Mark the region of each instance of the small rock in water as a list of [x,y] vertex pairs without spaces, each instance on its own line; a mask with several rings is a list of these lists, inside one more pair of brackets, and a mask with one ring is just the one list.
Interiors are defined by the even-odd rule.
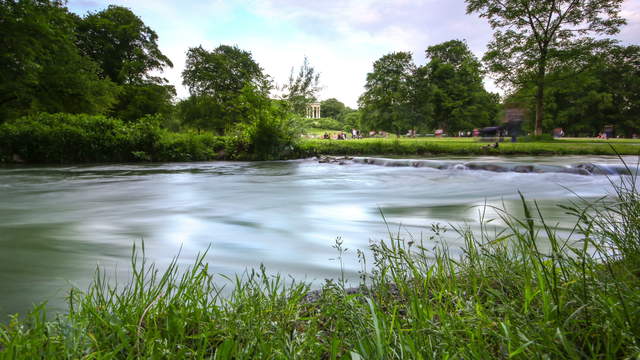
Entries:
[[345,161],[350,161],[354,159],[351,157],[345,156],[341,157],[325,156],[320,156],[318,162],[321,163],[333,163],[341,165],[345,165],[348,163]]

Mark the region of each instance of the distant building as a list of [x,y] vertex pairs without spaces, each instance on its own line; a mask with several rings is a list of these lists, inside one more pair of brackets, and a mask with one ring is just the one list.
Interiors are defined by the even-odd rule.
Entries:
[[318,102],[313,102],[315,103],[310,103],[307,107],[306,117],[316,119],[321,118],[321,104]]

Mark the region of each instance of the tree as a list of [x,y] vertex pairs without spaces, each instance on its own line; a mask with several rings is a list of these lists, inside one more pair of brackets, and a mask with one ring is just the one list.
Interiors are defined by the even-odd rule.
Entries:
[[[609,42],[595,49],[591,53],[583,55],[579,64],[574,62],[566,66],[556,68],[547,75],[548,79],[545,94],[545,116],[543,120],[543,127],[562,127],[566,134],[576,136],[593,136],[602,131],[605,125],[615,125],[617,134],[628,135],[640,132],[640,125],[637,120],[640,108],[640,50],[638,46],[620,46]],[[510,96],[509,101],[530,104],[531,111],[536,107],[532,100],[535,96],[535,86],[527,82]]]
[[100,75],[104,78],[109,79],[120,85],[120,94],[115,105],[109,114],[127,121],[135,121],[147,115],[159,113],[166,115],[175,95],[175,88],[167,84],[167,80],[150,74],[155,71],[174,66],[169,58],[162,53],[157,45],[158,35],[130,10],[119,6],[111,5],[106,9],[96,13],[91,13],[79,20],[77,29],[78,35],[77,43],[82,52],[100,66]]
[[128,85],[123,86],[121,94],[118,98],[119,100],[114,106],[111,111],[113,116],[128,122],[136,121],[148,115],[159,114],[166,118],[169,117],[173,109],[173,99],[176,94],[174,85],[165,85],[149,83],[148,84]]
[[0,1],[0,45],[0,115],[0,121],[17,117],[32,112],[104,113],[115,100],[118,89],[112,82],[98,78],[99,67],[81,54],[76,46],[75,28],[78,18],[70,13],[59,1],[35,0]]
[[533,0],[529,1],[515,0],[467,0],[467,13],[477,12],[482,17],[487,18],[492,28],[497,29],[485,55],[484,60],[499,83],[510,86],[517,86],[527,82],[534,82],[536,89],[536,105],[535,134],[541,134],[544,108],[544,95],[548,72],[555,63],[561,63],[571,57],[573,47],[587,36],[605,34],[609,35],[617,33],[625,21],[619,16],[622,0]]
[[395,52],[383,56],[374,63],[372,72],[367,74],[367,80],[364,93],[359,99],[364,125],[372,129],[394,132],[398,134],[410,127],[415,113],[412,107],[412,82],[415,69],[411,53],[407,52]]
[[293,112],[301,116],[305,114],[308,105],[316,100],[317,93],[321,90],[319,83],[320,74],[310,65],[306,56],[299,70],[297,76],[294,76],[294,68],[292,67],[288,83],[283,88],[284,93],[283,98],[286,100]]
[[346,109],[346,106],[341,102],[334,98],[330,98],[321,102],[321,113],[323,117],[329,117],[338,120]]
[[[210,52],[206,50],[201,46],[188,49],[185,69],[182,74],[183,78],[183,84],[188,87],[192,98],[183,105],[190,109],[188,113],[198,115],[187,122],[198,123],[203,128],[209,128],[221,133],[230,125],[237,123],[244,119],[246,113],[238,106],[243,89],[249,87],[262,97],[267,97],[271,86],[268,76],[263,73],[263,69],[254,61],[250,53],[234,46],[221,45]],[[205,126],[208,121],[209,125]]]
[[427,48],[426,53],[428,63],[418,71],[416,77],[417,106],[432,128],[438,127],[450,132],[455,132],[472,128],[491,125],[497,112],[497,97],[487,92],[483,87],[481,65],[477,58],[473,55],[464,41],[452,40]]
[[200,46],[188,49],[185,69],[182,74],[183,78],[183,84],[188,87],[191,95],[209,95],[219,99],[222,99],[231,94],[236,94],[247,84],[254,86],[257,90],[266,94],[270,88],[269,78],[263,73],[263,69],[253,60],[251,53],[234,46],[221,45],[210,52]]
[[111,5],[106,9],[96,13],[91,13],[78,22],[78,45],[84,54],[95,61],[102,68],[102,77],[107,77],[118,84],[163,83],[162,79],[149,75],[152,70],[161,70],[166,66],[173,67],[172,61],[160,51],[157,43],[158,35],[130,10],[119,6]]

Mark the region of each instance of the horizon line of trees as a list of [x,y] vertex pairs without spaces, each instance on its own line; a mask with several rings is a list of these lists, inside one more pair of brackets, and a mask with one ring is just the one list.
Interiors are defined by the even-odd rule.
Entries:
[[[621,0],[589,0],[583,6],[572,0],[540,1],[466,0],[468,13],[479,13],[496,30],[488,51],[481,60],[475,57],[464,40],[450,40],[425,49],[426,65],[416,67],[409,52],[392,52],[375,61],[356,109],[350,109],[334,97],[322,101],[323,115],[332,118],[338,126],[403,133],[409,130],[428,131],[439,128],[452,133],[499,123],[505,104],[516,104],[527,109],[532,119],[529,128],[536,133],[559,126],[572,135],[592,135],[611,123],[627,134],[639,132],[640,96],[640,46],[620,46],[615,40],[592,37],[615,34],[625,22],[619,15]],[[297,70],[293,68],[287,83],[279,88],[248,51],[233,46],[221,45],[211,51],[200,46],[188,48],[186,67],[182,73],[183,83],[190,92],[186,99],[177,100],[175,88],[166,79],[152,74],[174,65],[158,48],[158,35],[128,8],[112,5],[101,11],[88,13],[82,17],[70,12],[61,0],[0,0],[0,30],[4,35],[0,43],[0,123],[38,112],[102,114],[131,122],[152,114],[160,114],[166,127],[176,130],[183,128],[212,131],[218,134],[249,133],[265,118],[274,128],[295,127],[293,117],[303,117],[307,104],[317,100],[320,75],[306,58]],[[485,75],[490,75],[509,90],[503,98],[485,89],[482,80]],[[271,97],[275,89],[282,94],[276,98]]]

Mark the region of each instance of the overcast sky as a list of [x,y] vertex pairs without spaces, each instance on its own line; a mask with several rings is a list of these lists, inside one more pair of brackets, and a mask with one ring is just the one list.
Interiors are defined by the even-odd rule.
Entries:
[[[321,73],[321,99],[334,97],[352,107],[356,107],[366,79],[366,74],[371,71],[373,62],[383,55],[393,51],[411,51],[417,64],[424,64],[424,51],[429,46],[453,39],[465,39],[476,56],[481,57],[493,32],[485,21],[474,14],[466,15],[464,0],[333,0],[311,1],[287,0],[207,0],[69,0],[68,7],[80,15],[104,9],[109,3],[128,7],[159,35],[160,50],[172,60],[174,67],[165,71],[164,76],[177,88],[179,98],[189,94],[180,82],[187,48],[201,45],[210,50],[221,44],[234,45],[251,52],[254,58],[279,85],[286,81],[292,66],[298,67],[306,54],[312,66]],[[617,37],[627,44],[640,44],[640,0],[625,0],[622,16],[629,21]],[[489,90],[497,91],[491,81],[485,81]]]

